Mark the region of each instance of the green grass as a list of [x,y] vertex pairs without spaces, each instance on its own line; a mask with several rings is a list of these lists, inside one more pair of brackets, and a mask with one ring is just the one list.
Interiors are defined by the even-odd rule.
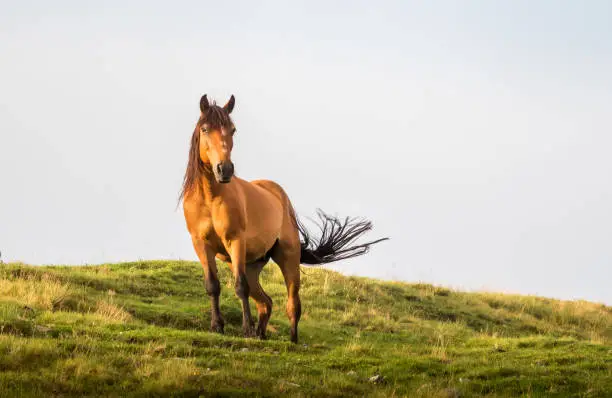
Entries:
[[[612,308],[594,303],[488,293],[463,293],[424,284],[404,284],[349,277],[320,268],[304,268],[301,293],[303,309],[299,345],[289,343],[289,326],[285,314],[286,292],[279,269],[272,263],[263,270],[262,283],[275,305],[266,341],[241,338],[241,313],[226,264],[219,264],[223,288],[220,306],[226,322],[226,335],[209,333],[209,300],[203,287],[201,266],[195,262],[155,261],[80,267],[36,267],[19,264],[0,265],[0,396],[270,396],[282,394],[293,396],[441,396],[568,396],[603,397],[612,395]],[[374,375],[382,375],[381,383],[368,381]]]

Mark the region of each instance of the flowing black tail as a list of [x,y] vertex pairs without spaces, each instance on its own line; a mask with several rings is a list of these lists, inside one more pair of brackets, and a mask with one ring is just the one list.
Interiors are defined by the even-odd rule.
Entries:
[[317,238],[313,238],[308,230],[294,213],[294,217],[301,239],[301,253],[300,262],[303,264],[312,265],[329,263],[362,255],[368,252],[372,245],[382,241],[388,240],[390,238],[383,238],[362,244],[352,245],[358,238],[366,232],[372,229],[372,223],[366,220],[347,217],[344,220],[328,215],[318,208],[317,213],[319,220],[317,224],[320,230],[320,236]]

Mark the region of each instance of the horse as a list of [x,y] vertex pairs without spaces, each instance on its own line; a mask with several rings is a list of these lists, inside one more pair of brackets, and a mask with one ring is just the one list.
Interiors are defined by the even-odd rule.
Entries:
[[[245,337],[255,336],[265,340],[267,326],[272,310],[272,301],[260,285],[259,274],[271,258],[281,269],[287,290],[288,298],[286,309],[290,324],[290,338],[293,343],[298,342],[298,324],[301,315],[300,288],[300,265],[320,265],[365,254],[372,245],[389,238],[384,238],[361,244],[353,244],[355,240],[373,227],[370,221],[353,218],[338,219],[318,210],[320,234],[318,238],[312,236],[298,217],[287,194],[279,184],[268,180],[246,181],[235,176],[231,156],[236,128],[230,116],[235,106],[234,95],[222,107],[208,101],[206,94],[200,98],[200,115],[191,138],[188,162],[179,198],[183,203],[184,216],[194,249],[203,268],[205,289],[211,300],[211,332],[224,333],[224,322],[219,309],[220,286],[216,258],[230,264],[235,284],[235,293],[242,305],[242,327]],[[249,306],[249,297],[255,301],[258,314],[258,322],[256,330]]]

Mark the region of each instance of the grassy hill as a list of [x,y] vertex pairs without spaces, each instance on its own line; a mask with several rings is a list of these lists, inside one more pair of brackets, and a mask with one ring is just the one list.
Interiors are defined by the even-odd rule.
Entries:
[[394,283],[345,276],[325,269],[304,268],[302,294],[303,312],[299,345],[290,344],[288,324],[284,311],[286,294],[281,274],[273,263],[264,268],[262,284],[275,302],[267,341],[241,338],[241,314],[227,266],[219,265],[223,287],[221,308],[227,324],[225,336],[209,333],[209,300],[203,287],[201,266],[195,262],[157,261],[82,267],[35,267],[18,264],[0,265],[0,396],[235,396],[239,395],[344,396],[601,396],[612,396],[612,308],[599,304],[487,293],[463,293],[429,285]]

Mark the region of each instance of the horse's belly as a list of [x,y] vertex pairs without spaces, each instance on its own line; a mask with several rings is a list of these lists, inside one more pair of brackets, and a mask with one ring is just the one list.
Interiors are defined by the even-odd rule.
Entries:
[[[246,246],[246,265],[262,259],[274,245],[278,238],[273,234],[262,234],[254,236],[247,237],[245,242]],[[216,257],[225,262],[231,262],[231,258],[220,240],[216,239],[208,242],[216,253]]]
[[272,238],[262,237],[258,237],[247,240],[246,260],[246,264],[254,262],[263,258],[266,254],[273,246],[276,242],[277,238],[271,237]]
[[269,251],[279,238],[281,227],[280,223],[276,222],[274,215],[269,215],[267,218],[249,219],[246,225],[245,237],[246,239],[246,261],[249,263],[261,259]]

